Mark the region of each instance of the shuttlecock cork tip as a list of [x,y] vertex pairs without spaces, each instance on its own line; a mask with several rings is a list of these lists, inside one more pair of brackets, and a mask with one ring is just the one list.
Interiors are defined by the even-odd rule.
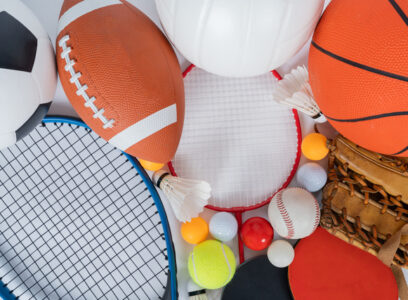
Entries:
[[164,170],[159,170],[154,173],[152,178],[155,185],[160,188],[160,185],[162,181],[166,176],[170,176],[170,173]]

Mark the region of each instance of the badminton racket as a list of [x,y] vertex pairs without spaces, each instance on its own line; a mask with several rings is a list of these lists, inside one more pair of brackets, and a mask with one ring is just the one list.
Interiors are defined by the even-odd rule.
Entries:
[[[275,71],[261,76],[249,78],[227,78],[213,75],[191,65],[185,72],[186,113],[183,132],[179,146],[174,159],[169,165],[171,174],[186,178],[197,178],[209,182],[212,188],[212,196],[209,200],[209,208],[219,211],[235,212],[239,226],[242,222],[242,213],[262,206],[268,203],[275,193],[288,185],[296,172],[300,157],[301,130],[298,116],[296,111],[276,103],[273,99],[272,93],[281,77]],[[239,238],[240,261],[244,262],[243,245]]]
[[167,217],[161,201],[148,176],[135,159],[113,147],[95,134],[82,121],[60,117],[47,117],[32,133],[15,145],[0,152],[0,278],[3,283],[0,287],[0,298],[11,299],[177,299],[176,268],[174,251]]

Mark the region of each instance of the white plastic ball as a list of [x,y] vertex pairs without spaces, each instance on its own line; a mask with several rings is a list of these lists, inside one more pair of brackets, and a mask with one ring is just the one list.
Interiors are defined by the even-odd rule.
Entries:
[[304,188],[310,192],[316,192],[323,188],[327,181],[327,174],[325,169],[317,163],[313,162],[309,162],[301,166],[298,170],[296,174],[296,178],[298,183]]
[[301,49],[311,36],[323,10],[324,0],[257,0],[253,1],[243,0],[225,0],[221,1],[203,0],[156,0],[157,9],[163,26],[169,38],[175,46],[186,58],[197,66],[209,72],[219,75],[231,77],[244,77],[260,75],[276,68],[283,64]]
[[236,236],[238,228],[237,222],[235,218],[232,214],[225,212],[221,212],[214,214],[209,223],[209,230],[212,236],[216,239],[222,242],[227,242],[232,240]]
[[0,29],[0,42],[1,46],[0,55],[4,58],[0,60],[0,149],[10,146],[30,132],[40,122],[47,112],[55,93],[57,82],[57,76],[54,50],[48,35],[35,15],[19,0],[12,1],[0,1],[0,20],[3,25],[3,30]]
[[267,256],[272,265],[279,268],[284,268],[290,265],[292,262],[294,258],[295,254],[293,246],[287,241],[283,240],[276,240],[272,242],[267,251]]
[[276,233],[287,239],[298,239],[306,237],[313,233],[319,224],[320,220],[320,209],[319,204],[313,195],[303,188],[292,187],[279,191],[272,199],[268,208],[268,215],[272,226]]

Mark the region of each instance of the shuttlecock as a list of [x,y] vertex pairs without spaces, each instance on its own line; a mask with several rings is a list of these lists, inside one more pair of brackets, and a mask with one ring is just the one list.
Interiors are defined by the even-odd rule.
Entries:
[[204,206],[206,206],[211,195],[211,187],[207,182],[198,180],[186,179],[172,176],[171,174],[163,170],[159,170],[153,174],[153,180],[157,186],[162,190],[168,199],[177,219],[182,222],[187,222],[191,221],[191,218],[197,217],[203,210]]
[[300,66],[297,68],[292,70],[289,74],[285,75],[283,79],[278,82],[278,86],[273,93],[274,99],[279,103],[287,105],[308,115],[314,119],[318,123],[323,123],[327,121],[325,117],[321,112],[316,102],[315,101],[309,81],[308,71],[305,66]]
[[203,288],[194,283],[191,279],[188,283],[187,289],[188,291],[189,300],[207,300],[206,290]]

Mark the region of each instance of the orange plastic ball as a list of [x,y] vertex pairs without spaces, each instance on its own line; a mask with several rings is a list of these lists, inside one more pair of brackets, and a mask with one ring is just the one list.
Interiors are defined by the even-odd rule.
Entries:
[[159,170],[163,168],[164,164],[158,163],[156,163],[148,161],[141,159],[139,159],[139,161],[143,168],[150,171],[155,171]]
[[183,223],[181,227],[181,234],[183,238],[187,243],[194,244],[198,244],[205,240],[208,235],[209,231],[209,228],[207,223],[204,219],[200,217],[192,218],[190,222]]
[[326,157],[326,156],[329,152],[329,150],[327,146],[327,138],[323,135],[319,133],[311,133],[304,138],[301,145],[301,149],[304,156],[309,159],[312,160],[316,161],[321,160]]

